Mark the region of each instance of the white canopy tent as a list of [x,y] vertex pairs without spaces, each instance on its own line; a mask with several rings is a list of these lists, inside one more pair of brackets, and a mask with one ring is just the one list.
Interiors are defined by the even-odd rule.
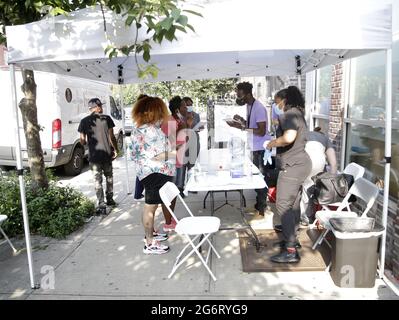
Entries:
[[[219,78],[245,76],[298,75],[360,55],[379,50],[387,50],[386,97],[386,156],[383,223],[386,228],[388,203],[391,148],[391,78],[392,8],[391,1],[371,0],[308,0],[304,1],[292,0],[267,1],[261,0],[228,0],[202,1],[203,7],[196,6],[190,0],[185,3],[185,8],[200,12],[204,18],[190,15],[189,20],[197,32],[179,33],[178,40],[171,43],[152,44],[152,61],[160,69],[158,78],[145,81],[165,81]],[[8,57],[12,78],[15,66],[114,83],[135,83],[144,81],[138,78],[134,57],[119,56],[109,60],[103,51],[110,43],[119,46],[131,44],[136,34],[134,27],[126,28],[122,17],[108,10],[103,13],[98,6],[72,13],[68,16],[49,17],[41,21],[24,25],[7,27]],[[29,236],[28,217],[24,193],[24,183],[21,175],[20,182],[32,289],[34,282]],[[380,271],[383,275],[385,254],[385,235],[383,237]],[[19,145],[18,169],[22,168]],[[18,120],[16,115],[16,133],[19,136]],[[17,114],[17,102],[14,98],[15,114]],[[12,82],[15,99],[15,81]],[[140,40],[145,34],[138,34]]]

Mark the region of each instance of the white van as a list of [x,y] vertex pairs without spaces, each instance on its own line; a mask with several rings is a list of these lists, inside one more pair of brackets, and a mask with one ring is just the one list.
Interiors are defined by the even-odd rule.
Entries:
[[125,116],[125,134],[128,136],[130,136],[131,133],[133,128],[132,111],[133,107],[126,107],[124,108]]
[[[94,81],[42,72],[35,72],[35,81],[37,85],[37,101],[38,122],[42,129],[40,133],[42,147],[44,154],[45,167],[54,167],[63,166],[67,175],[76,175],[81,172],[83,165],[83,158],[88,154],[79,141],[79,134],[77,130],[81,119],[89,114],[87,103],[91,98],[98,97],[105,104],[104,113],[110,115],[115,123],[114,132],[121,151],[123,143],[122,118],[122,112],[111,95],[110,85]],[[0,110],[0,166],[16,166],[16,158],[15,151],[16,139],[14,129],[15,124],[11,96],[10,74],[6,69],[0,72],[1,103]],[[24,166],[28,166],[28,161],[25,137],[23,129],[22,119],[20,113],[20,129]],[[22,77],[20,72],[16,72],[17,99],[18,103],[24,96],[21,90]]]

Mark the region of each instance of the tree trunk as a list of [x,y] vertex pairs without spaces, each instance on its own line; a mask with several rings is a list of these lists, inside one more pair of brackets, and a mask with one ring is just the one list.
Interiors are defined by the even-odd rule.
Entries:
[[24,93],[25,97],[20,101],[19,106],[22,116],[24,129],[26,140],[29,163],[32,179],[33,188],[36,189],[40,188],[47,189],[48,187],[48,180],[45,171],[43,152],[41,145],[40,134],[40,128],[37,117],[36,94],[36,84],[34,78],[34,72],[31,70],[22,69],[23,84],[21,88]]

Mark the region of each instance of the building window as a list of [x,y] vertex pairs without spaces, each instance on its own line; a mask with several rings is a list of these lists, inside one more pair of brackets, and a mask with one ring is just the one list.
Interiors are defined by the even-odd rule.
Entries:
[[315,114],[325,115],[329,115],[329,112],[331,104],[331,82],[332,70],[333,66],[330,65],[321,69],[317,71],[316,82],[316,103]]
[[314,128],[319,127],[321,128],[321,132],[328,136],[329,128],[329,120],[320,118],[316,118],[314,122]]
[[384,120],[385,112],[385,52],[383,51],[370,54],[351,60],[350,78],[350,100],[349,102],[350,106],[348,116],[353,119],[376,120]]
[[[346,144],[345,165],[351,162],[355,162],[365,167],[366,171],[365,177],[374,183],[383,184],[385,165],[384,157],[385,149],[385,52],[381,51],[362,56],[351,60],[350,65],[350,74],[348,116],[345,120],[347,133]],[[398,119],[399,111],[399,43],[398,41],[393,44],[393,85],[392,89],[393,93],[392,132],[392,159],[390,177],[390,196],[399,199],[399,123]]]
[[332,70],[333,66],[327,66],[316,71],[315,97],[315,102],[312,114],[312,123],[313,127],[321,127],[323,133],[328,134],[329,120],[329,113],[331,102],[331,82]]

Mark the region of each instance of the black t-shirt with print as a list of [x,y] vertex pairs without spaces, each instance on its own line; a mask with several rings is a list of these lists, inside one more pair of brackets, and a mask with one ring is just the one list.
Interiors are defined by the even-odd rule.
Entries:
[[109,129],[115,127],[114,123],[110,116],[102,114],[93,113],[83,119],[82,119],[78,128],[78,132],[85,134],[87,136],[87,140],[89,151],[89,162],[94,163],[99,163],[110,162],[112,159],[112,148],[109,136]]

